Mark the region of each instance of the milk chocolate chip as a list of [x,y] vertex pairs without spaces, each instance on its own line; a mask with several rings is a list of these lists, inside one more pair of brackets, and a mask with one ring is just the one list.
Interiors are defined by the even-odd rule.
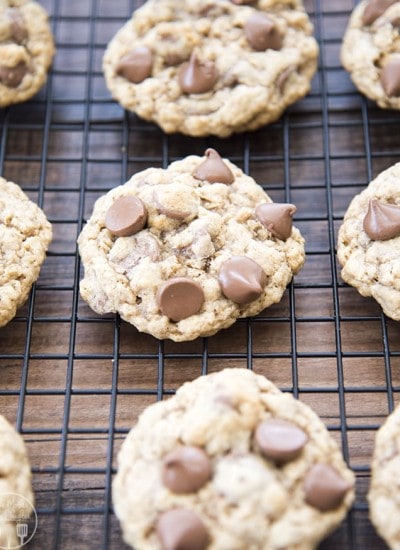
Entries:
[[229,299],[239,304],[247,304],[258,298],[262,293],[267,281],[267,277],[261,266],[251,259],[245,256],[234,256],[225,262],[221,267],[219,274],[219,281],[223,294]]
[[305,500],[309,505],[323,512],[333,510],[341,504],[350,486],[347,481],[343,479],[336,469],[326,464],[316,464],[308,472],[304,482]]
[[269,419],[259,424],[255,433],[255,439],[263,455],[267,458],[279,464],[285,463],[298,457],[308,440],[308,436],[302,429],[288,421],[277,419]]
[[7,10],[8,20],[9,18],[12,39],[18,44],[24,43],[28,39],[28,34],[24,19],[20,11],[16,8],[10,8]]
[[363,25],[370,25],[379,17],[393,4],[398,0],[370,0],[370,1],[365,8],[362,19]]
[[209,537],[206,528],[201,520],[195,512],[181,508],[176,508],[165,512],[161,515],[157,523],[156,530],[161,546],[162,550],[205,550],[209,543]]
[[287,81],[292,74],[296,71],[296,67],[292,65],[288,67],[280,73],[278,77],[277,76],[276,84],[280,92],[282,93],[285,87]]
[[201,488],[210,478],[212,473],[212,465],[208,456],[203,450],[198,447],[192,446],[184,446],[173,451],[166,455],[163,462],[162,471],[162,479],[165,486],[169,488],[172,492],[179,494],[185,494],[195,492]]
[[183,277],[176,277],[168,280],[161,286],[157,294],[157,302],[161,312],[173,321],[177,322],[197,313],[200,309],[204,301],[204,294],[201,286],[195,281],[189,278]]
[[143,202],[138,197],[132,196],[124,196],[117,199],[107,211],[105,219],[105,224],[108,230],[115,235],[122,237],[130,236],[140,231],[145,226],[147,219],[147,210]]
[[189,62],[183,64],[180,69],[178,75],[179,84],[183,92],[190,94],[194,94],[203,93],[211,90],[217,81],[219,75],[214,63],[208,61],[203,63],[199,61],[197,55],[193,52],[190,58]]
[[371,199],[369,205],[367,213],[363,221],[363,229],[372,240],[384,241],[400,235],[400,206],[380,203],[377,199]]
[[292,230],[292,217],[297,210],[295,205],[287,203],[264,203],[257,206],[255,210],[255,216],[272,234],[274,236],[282,240],[285,240],[290,237]]
[[264,51],[268,49],[280,50],[283,42],[282,37],[273,20],[265,14],[261,12],[255,12],[247,21],[244,28],[245,35],[250,46],[257,51]]
[[200,164],[192,174],[196,179],[208,181],[210,183],[219,183],[232,184],[235,178],[232,172],[224,162],[216,150],[210,148],[205,151],[206,159]]
[[140,83],[151,75],[153,63],[153,56],[151,50],[145,46],[139,46],[129,52],[121,58],[116,66],[116,74],[125,78],[133,83]]
[[380,78],[382,86],[385,92],[388,97],[396,97],[400,96],[400,56],[398,55],[392,57],[384,66],[382,70]]
[[397,16],[395,15],[388,19],[393,27],[398,29],[400,26],[400,16]]
[[0,81],[2,84],[11,88],[17,88],[22,81],[25,76],[28,72],[28,67],[24,62],[20,62],[19,64],[13,67],[0,66]]

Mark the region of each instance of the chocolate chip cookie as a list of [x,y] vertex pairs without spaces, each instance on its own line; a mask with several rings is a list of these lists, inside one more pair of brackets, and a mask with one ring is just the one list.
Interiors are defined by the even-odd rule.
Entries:
[[400,42],[399,37],[400,15],[400,3],[392,0],[363,0],[354,9],[344,36],[341,52],[341,57],[343,65],[350,74],[352,80],[361,93],[373,100],[382,108],[400,109]]
[[339,229],[337,254],[342,267],[341,275],[344,281],[353,286],[364,296],[372,296],[381,306],[386,315],[400,321],[400,168],[400,162],[380,174],[363,191],[354,197],[345,215],[343,223]]
[[368,497],[371,520],[378,532],[392,549],[398,549],[400,544],[400,507],[398,481],[398,474],[400,467],[400,407],[397,407],[394,411],[386,420],[376,434],[374,451],[371,469],[372,478]]
[[300,0],[260,0],[241,2],[229,0],[150,0],[133,13],[132,17],[110,42],[104,57],[103,68],[107,85],[115,99],[127,109],[136,113],[144,119],[156,122],[166,133],[179,132],[194,136],[216,135],[224,137],[236,132],[255,129],[277,119],[287,107],[307,94],[317,66],[318,46],[312,35],[313,28]]
[[41,209],[27,197],[25,193],[15,184],[0,177],[0,327],[5,325],[15,316],[17,308],[25,302],[33,283],[35,282],[39,275],[40,268],[46,256],[47,249],[52,237],[51,226]]
[[43,86],[47,77],[47,73],[55,52],[54,41],[49,25],[46,11],[36,2],[29,0],[0,0],[0,107],[28,100]]
[[21,540],[17,535],[17,525],[21,523],[28,526],[23,538],[26,544],[36,528],[34,514],[34,498],[31,483],[31,471],[24,442],[22,438],[4,417],[0,415],[0,477],[1,481],[0,500],[0,548],[6,548],[15,549],[20,548]]
[[121,523],[125,541],[134,548],[152,550],[172,550],[187,548],[222,550],[277,549],[312,549],[342,521],[354,498],[354,476],[347,467],[335,442],[317,415],[307,406],[286,393],[282,393],[269,380],[246,369],[228,369],[201,377],[180,387],[174,397],[152,405],[144,411],[124,442],[118,456],[118,471],[113,484],[113,501],[116,514]]
[[274,203],[256,182],[212,149],[208,149],[203,157],[191,156],[173,163],[166,169],[151,168],[136,174],[125,184],[113,189],[96,202],[92,215],[78,238],[79,249],[85,272],[79,288],[83,299],[98,313],[118,312],[123,319],[160,339],[169,338],[176,341],[190,340],[200,336],[208,336],[231,325],[239,317],[254,315],[281,299],[287,285],[304,264],[304,240],[297,228],[292,226],[292,217],[296,210],[293,204]]

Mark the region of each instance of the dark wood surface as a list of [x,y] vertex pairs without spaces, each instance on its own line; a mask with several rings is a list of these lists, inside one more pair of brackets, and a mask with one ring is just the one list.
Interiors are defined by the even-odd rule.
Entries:
[[[342,284],[335,254],[336,232],[352,195],[363,189],[371,178],[400,158],[399,113],[381,111],[358,94],[339,62],[340,40],[354,2],[347,0],[306,0],[306,7],[312,18],[321,48],[320,66],[309,96],[288,110],[279,122],[255,132],[226,139],[192,139],[178,135],[166,136],[154,126],[127,114],[109,98],[101,72],[101,58],[106,44],[137,4],[124,0],[46,0],[41,3],[50,11],[57,42],[57,54],[48,84],[33,101],[0,112],[0,169],[4,177],[20,184],[32,198],[40,203],[53,224],[54,236],[49,255],[28,303],[19,311],[16,319],[0,331],[0,410],[24,435],[32,466],[39,526],[30,548],[124,549],[124,544],[110,502],[110,482],[115,469],[115,457],[126,433],[146,406],[169,395],[186,380],[226,367],[251,367],[314,408],[332,432],[357,476],[357,501],[347,521],[321,545],[321,549],[385,549],[368,520],[366,496],[375,431],[398,400],[400,385],[400,324],[385,318],[377,304]],[[307,262],[280,302],[253,319],[241,321],[210,339],[178,344],[157,341],[112,316],[99,319],[79,298],[77,286],[81,273],[75,240],[97,197],[127,179],[132,173],[150,166],[165,166],[169,161],[191,154],[202,154],[209,145],[242,167],[277,201],[291,201],[297,205],[296,223],[306,238]]]

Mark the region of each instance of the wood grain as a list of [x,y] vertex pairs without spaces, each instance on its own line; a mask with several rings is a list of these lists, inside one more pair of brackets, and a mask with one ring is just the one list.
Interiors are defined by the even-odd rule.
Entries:
[[[357,474],[357,502],[347,521],[321,545],[321,550],[386,548],[369,523],[366,501],[370,462],[376,430],[400,398],[400,324],[384,318],[378,305],[342,284],[334,250],[338,226],[350,200],[377,173],[399,159],[400,146],[398,132],[399,114],[380,111],[357,94],[339,62],[340,40],[354,2],[305,1],[324,53],[309,96],[290,109],[277,123],[248,135],[236,135],[228,140],[192,139],[177,135],[165,136],[155,127],[126,114],[110,99],[101,74],[101,57],[107,42],[139,2],[88,0],[44,0],[43,5],[50,11],[59,49],[48,86],[32,101],[0,113],[0,167],[5,177],[20,184],[34,200],[39,202],[54,225],[54,237],[47,260],[28,303],[19,310],[17,318],[0,331],[0,410],[23,432],[32,465],[39,528],[29,548],[126,549],[110,503],[109,482],[116,469],[116,455],[126,434],[143,409],[161,397],[166,399],[186,380],[227,367],[251,367],[314,408],[327,425]],[[110,315],[100,319],[81,301],[76,290],[81,272],[75,240],[97,197],[122,182],[133,172],[191,154],[201,154],[210,145],[247,170],[275,201],[294,201],[298,208],[296,223],[306,238],[307,262],[280,302],[251,320],[242,320],[212,338],[185,343],[159,342]]]

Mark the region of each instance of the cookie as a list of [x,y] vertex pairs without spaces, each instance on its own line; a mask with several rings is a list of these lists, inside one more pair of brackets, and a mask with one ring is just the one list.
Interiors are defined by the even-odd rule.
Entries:
[[150,0],[133,13],[132,17],[112,39],[104,55],[103,68],[107,85],[113,96],[121,105],[148,121],[154,121],[167,133],[178,132],[194,136],[216,135],[224,138],[232,133],[256,129],[279,118],[287,107],[307,94],[317,66],[318,46],[312,34],[313,27],[300,0],[263,0],[242,2],[231,0]]
[[353,82],[360,92],[378,104],[381,108],[400,109],[400,45],[399,36],[400,14],[400,3],[392,0],[363,0],[354,9],[344,36],[341,51],[342,64],[349,73]]
[[55,51],[53,35],[49,26],[47,12],[37,3],[30,0],[0,0],[0,108],[8,105],[25,101],[37,93],[46,81],[47,73],[52,61]]
[[118,471],[113,483],[113,501],[116,514],[121,523],[125,541],[138,550],[175,550],[182,548],[226,550],[315,548],[321,540],[341,522],[354,498],[354,476],[347,467],[335,442],[317,415],[305,404],[282,392],[269,380],[246,369],[226,369],[184,384],[172,398],[149,406],[141,415],[136,426],[130,431],[118,455]]
[[374,451],[371,468],[371,484],[368,494],[368,498],[371,520],[378,532],[392,549],[398,550],[400,546],[400,526],[399,522],[400,506],[398,474],[400,467],[400,407],[398,407],[388,417],[376,434]]
[[[34,498],[31,483],[31,471],[24,442],[22,438],[4,417],[0,415],[0,510],[0,548],[20,548],[20,542],[26,543],[33,536],[35,527],[34,506]],[[23,533],[17,530],[17,524],[26,524],[28,530]],[[23,538],[17,537],[18,531]]]
[[47,249],[52,237],[51,226],[41,209],[27,197],[20,187],[0,177],[0,327],[5,325],[15,316],[17,308],[25,302],[33,283],[37,280],[41,266],[46,256]]
[[176,341],[190,340],[200,336],[209,336],[231,325],[238,318],[257,314],[265,308],[280,300],[288,284],[304,263],[304,240],[297,228],[292,226],[292,217],[297,208],[293,204],[274,203],[254,180],[212,149],[208,149],[204,157],[190,156],[171,164],[167,169],[151,168],[136,174],[125,184],[113,189],[96,201],[91,217],[78,238],[79,250],[84,266],[84,277],[80,284],[81,297],[99,314],[118,312],[123,319],[136,326],[138,330],[149,333],[160,339],[169,338]]
[[339,230],[337,252],[339,261],[342,266],[341,276],[346,283],[353,286],[364,296],[372,296],[381,306],[385,314],[395,320],[400,320],[400,167],[399,163],[381,173],[359,194],[354,197],[349,206]]

